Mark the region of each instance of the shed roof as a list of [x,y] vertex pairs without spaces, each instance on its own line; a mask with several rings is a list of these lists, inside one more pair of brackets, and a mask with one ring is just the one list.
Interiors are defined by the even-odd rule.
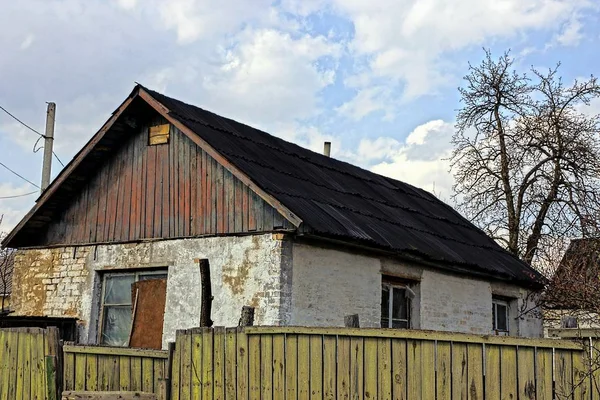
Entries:
[[[316,153],[257,129],[161,94],[138,85],[124,104],[139,95],[152,101],[154,108],[199,137],[266,193],[278,201],[302,221],[298,230],[298,235],[315,236],[359,244],[427,262],[458,272],[510,280],[527,286],[540,287],[545,281],[541,274],[505,250],[451,207],[426,191],[406,183],[376,174],[348,163]],[[39,203],[9,236],[9,241],[35,213]],[[55,181],[47,191],[56,191],[60,182]],[[53,194],[42,194],[40,201],[48,201]],[[98,141],[93,138],[87,146],[93,146]],[[79,153],[85,156],[85,148]],[[68,165],[65,170],[74,170]],[[116,111],[123,110],[123,105]]]

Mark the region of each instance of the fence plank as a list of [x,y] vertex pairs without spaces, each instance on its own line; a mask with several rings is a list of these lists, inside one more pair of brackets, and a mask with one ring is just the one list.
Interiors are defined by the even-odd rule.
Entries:
[[421,347],[421,372],[422,376],[421,395],[423,400],[435,400],[436,393],[435,392],[435,383],[436,379],[435,372],[435,347],[436,343],[433,341],[423,341]]
[[590,399],[590,382],[588,372],[588,368],[586,368],[584,357],[584,353],[580,352],[574,351],[572,355],[573,365],[573,380],[574,390],[573,388],[574,399],[581,400],[586,400]]
[[309,340],[310,344],[310,399],[322,399],[323,384],[322,380],[323,376],[323,335],[311,335]]
[[323,339],[323,399],[332,400],[336,399],[336,369],[337,343],[336,336],[326,335]]
[[378,359],[377,363],[378,379],[378,398],[382,400],[392,400],[392,385],[391,380],[392,376],[391,347],[391,340],[386,338],[377,339],[378,343]]
[[451,400],[452,391],[451,390],[452,386],[451,375],[451,344],[448,342],[437,342],[436,367],[436,382],[437,400]]
[[25,337],[25,341],[24,345],[20,348],[24,350],[24,354],[23,379],[23,399],[31,399],[31,376],[32,362],[31,353],[32,341],[34,333],[28,332]]
[[25,344],[27,340],[28,333],[24,332],[17,336],[17,343],[18,348],[16,369],[16,373],[15,380],[16,378],[15,389],[15,398],[19,400],[23,398],[24,388],[23,390],[24,376],[25,352]]
[[483,344],[467,344],[467,350],[468,356],[467,367],[469,399],[483,399],[484,395],[483,368]]
[[501,347],[501,375],[502,379],[501,384],[501,399],[516,399],[518,391],[517,386],[517,371],[515,367],[517,362],[517,355],[515,347]]
[[364,343],[364,399],[378,399],[378,374],[377,370],[378,348],[378,338],[365,338]]
[[75,390],[75,354],[71,353],[64,353],[64,370],[63,374],[64,384],[64,390]]
[[86,390],[86,354],[75,354],[74,364],[75,363],[74,369],[75,374],[74,385],[74,390],[81,391]]
[[299,335],[298,338],[298,400],[306,400],[310,398],[310,385],[309,381],[310,377],[310,343],[308,335]]
[[8,365],[9,363],[10,353],[12,349],[10,346],[9,339],[10,332],[6,330],[0,330],[0,399],[4,399],[8,398],[8,385],[9,369]]
[[286,399],[290,399],[294,400],[297,399],[298,377],[298,337],[295,335],[286,335],[285,344],[285,387]]
[[130,357],[130,380],[131,378],[130,386],[130,390],[135,391],[142,391],[142,358],[138,357]]
[[[98,358],[95,354],[90,354],[86,356],[86,390],[93,391],[98,390]],[[65,371],[68,364],[68,360],[66,355],[70,353],[65,353]]]
[[[110,371],[108,375],[109,379],[109,386],[108,390],[113,391],[119,391],[120,382],[119,378],[120,372],[118,367],[119,363],[119,356],[114,355],[108,357],[108,361],[109,365],[108,367]],[[143,390],[148,390],[147,388]],[[146,359],[145,361],[150,359]]]
[[202,358],[198,354],[192,347],[192,341],[197,344],[195,339],[199,337],[199,333],[187,331],[183,331],[182,337],[178,344],[181,346],[180,353],[180,359],[178,360],[179,368],[179,385],[178,389],[179,393],[179,400],[199,399],[199,396],[192,395],[193,380],[199,381],[198,371],[201,367],[202,363]]
[[351,348],[350,371],[351,376],[350,381],[351,396],[352,400],[361,399],[363,398],[364,384],[364,342],[363,338],[355,337],[351,337]]
[[563,398],[572,398],[573,381],[572,378],[572,353],[568,350],[555,350],[555,389],[556,397],[560,399]]
[[119,356],[119,366],[120,374],[119,372],[120,388],[121,391],[131,391],[131,357],[123,356]]
[[214,333],[213,352],[213,398],[215,399],[222,400],[224,396],[225,362],[225,329],[222,327],[216,327],[211,331]]
[[273,337],[273,362],[272,366],[273,370],[273,400],[283,400],[286,398],[285,383],[285,360],[286,356],[285,347],[285,336],[282,334],[278,334]]
[[487,345],[485,349],[486,354],[485,361],[485,386],[486,400],[501,400],[501,380],[500,347],[496,345]]
[[553,369],[552,349],[536,348],[536,392],[537,400],[552,400],[553,398],[552,388],[553,382]]
[[142,391],[150,393],[153,393],[155,385],[154,380],[153,359],[146,357],[142,359]]
[[260,342],[260,347],[261,351],[260,356],[260,364],[261,382],[260,386],[261,390],[261,399],[272,399],[273,379],[273,339],[272,335],[262,335]]
[[[44,341],[44,333],[37,333],[32,336],[31,351],[31,390],[30,395],[31,399],[44,399],[45,383],[44,379],[41,379],[41,360],[45,357],[43,339]],[[0,349],[0,361],[2,357],[2,349]],[[0,344],[2,341],[0,337]],[[1,337],[1,331],[0,336]]]
[[452,345],[452,399],[467,399],[468,387],[467,362],[467,348],[466,344],[453,342]]
[[[110,365],[109,364],[108,356],[102,355],[97,355],[98,373],[98,391],[109,391],[109,377],[108,379],[109,369]],[[75,354],[70,354],[73,356]]]
[[241,328],[238,328],[237,335],[237,400],[245,400],[249,398],[249,357],[248,338]]
[[339,336],[337,340],[338,341],[337,358],[337,395],[338,399],[350,400],[350,364],[351,342],[349,337]]
[[260,352],[261,340],[261,336],[253,336],[248,336],[248,352],[249,374],[249,400],[260,400],[261,380],[261,356]]
[[230,400],[236,400],[236,354],[237,350],[236,337],[236,328],[226,328],[225,351],[225,399]]
[[397,400],[403,400],[407,399],[407,356],[406,341],[402,339],[391,339],[392,353],[392,373],[394,378],[393,381],[392,390],[393,398]]

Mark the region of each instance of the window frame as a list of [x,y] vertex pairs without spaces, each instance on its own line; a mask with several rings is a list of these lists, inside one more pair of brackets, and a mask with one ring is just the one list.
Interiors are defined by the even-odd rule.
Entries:
[[[498,297],[493,295],[492,300],[492,331],[497,333],[508,334],[510,331],[510,300],[503,298]],[[498,312],[497,305],[505,306],[505,310],[506,329],[498,329]]]
[[[382,329],[411,329],[411,301],[410,297],[406,296],[407,290],[411,290],[407,284],[383,281],[381,286],[381,290],[383,293],[383,289],[387,287],[389,292],[388,296],[388,314],[387,318],[388,322],[388,326],[385,327],[381,326],[383,317],[382,313],[380,311],[380,325]],[[403,290],[405,294],[406,304],[406,319],[392,318],[393,312],[393,296],[394,288]],[[402,322],[406,322],[407,328],[394,328],[393,325],[394,320]]]
[[[133,283],[140,282],[140,276],[145,276],[160,275],[168,279],[168,268],[164,268],[145,270],[146,269],[129,271],[125,270],[117,271],[105,272],[101,274],[101,292],[98,321],[97,343],[102,345],[102,337],[104,328],[105,308],[106,306],[105,301],[106,279],[115,276],[120,276],[133,275],[134,279]],[[132,303],[124,304],[110,303],[107,307],[120,307],[127,306],[132,307]]]

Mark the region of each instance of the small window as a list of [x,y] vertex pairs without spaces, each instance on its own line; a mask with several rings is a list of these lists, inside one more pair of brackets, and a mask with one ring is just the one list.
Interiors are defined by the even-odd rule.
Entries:
[[406,329],[410,328],[410,300],[407,296],[407,287],[402,285],[397,285],[384,283],[382,287],[381,304],[381,328],[401,328]]
[[164,144],[168,143],[169,139],[170,125],[168,124],[160,124],[162,125],[151,126],[149,130],[149,145],[155,145]]
[[509,319],[508,315],[509,311],[509,305],[507,301],[502,299],[496,298],[492,298],[492,310],[493,326],[493,330],[497,332],[509,332]]
[[134,282],[151,279],[167,279],[167,274],[166,270],[150,271],[131,273],[111,273],[103,275],[103,288],[101,314],[100,344],[115,346],[127,346],[131,329],[132,321],[132,290],[131,286]]

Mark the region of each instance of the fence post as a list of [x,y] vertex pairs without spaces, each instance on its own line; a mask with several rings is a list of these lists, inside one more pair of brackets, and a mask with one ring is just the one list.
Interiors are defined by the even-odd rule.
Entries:
[[59,338],[59,329],[56,327],[47,327],[46,332],[47,344],[46,355],[54,357],[54,381],[47,381],[48,386],[53,385],[55,389],[56,393],[62,393],[63,376],[63,355],[61,342]]
[[47,394],[47,400],[57,400],[57,395],[58,389],[56,384],[57,376],[56,360],[56,356],[52,355],[45,356],[46,370]]

